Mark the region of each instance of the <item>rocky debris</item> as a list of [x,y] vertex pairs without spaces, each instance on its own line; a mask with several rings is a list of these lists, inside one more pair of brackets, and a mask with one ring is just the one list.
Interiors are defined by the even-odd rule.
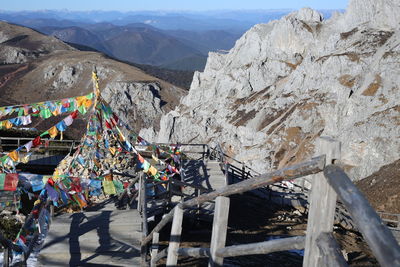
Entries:
[[22,224],[21,220],[23,215],[18,216],[13,214],[12,212],[9,212],[5,210],[2,210],[0,214],[0,230],[3,235],[7,238],[11,240],[14,240],[18,233],[22,225]]
[[[111,169],[121,172],[132,169],[134,164],[132,156],[127,155],[119,156],[111,156],[111,154],[107,154],[105,158],[101,160],[99,170],[98,168],[98,173],[104,174],[109,173]],[[81,164],[76,164],[75,168],[73,168],[73,175],[76,175],[83,179],[87,179],[91,178],[91,171],[88,167],[84,168]],[[66,173],[70,168],[73,157],[68,155],[63,159],[57,167],[56,171],[61,174]]]
[[397,160],[380,168],[379,170],[368,177],[357,183],[357,187],[360,189],[374,209],[378,211],[384,211],[397,214],[400,214],[400,194],[399,190],[400,186],[400,160]]
[[290,14],[277,21],[256,25],[242,36],[228,54],[210,53],[204,73],[196,72],[188,95],[182,99],[178,107],[161,118],[158,142],[192,142],[221,143],[224,149],[259,172],[263,172],[307,159],[314,154],[316,137],[326,134],[342,142],[342,160],[351,177],[357,180],[369,175],[387,163],[400,158],[399,111],[400,53],[398,23],[399,4],[393,0],[364,1],[352,0],[345,14],[335,14],[330,20],[324,20],[319,12],[306,8]]

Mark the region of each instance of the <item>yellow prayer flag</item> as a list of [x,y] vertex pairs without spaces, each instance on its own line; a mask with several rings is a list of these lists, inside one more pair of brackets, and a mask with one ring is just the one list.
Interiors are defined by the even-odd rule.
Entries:
[[11,152],[7,155],[15,162],[19,160],[19,156],[17,151],[15,150]]
[[116,149],[113,147],[109,147],[109,149],[110,153],[114,156],[116,152]]
[[6,119],[5,124],[6,129],[9,129],[13,127],[13,125],[8,119],[7,121]]
[[148,173],[152,175],[153,176],[157,174],[157,169],[155,167],[151,166],[150,167],[148,171]]
[[85,107],[88,108],[92,105],[92,100],[88,99],[87,98],[84,102]]
[[51,138],[55,138],[58,134],[58,131],[56,126],[54,126],[48,130],[48,132]]
[[152,155],[152,158],[157,164],[159,160],[155,155]]
[[113,182],[112,181],[108,181],[104,180],[103,183],[104,193],[108,195],[115,194],[116,194],[116,190]]
[[79,96],[81,97],[76,97],[77,105],[78,107],[82,106],[85,102],[86,100],[86,96]]

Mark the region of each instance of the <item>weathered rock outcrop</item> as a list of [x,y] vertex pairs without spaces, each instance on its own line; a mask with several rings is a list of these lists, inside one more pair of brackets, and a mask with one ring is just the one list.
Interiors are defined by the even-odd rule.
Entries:
[[314,139],[321,135],[328,135],[342,141],[342,159],[351,175],[357,180],[379,169],[383,165],[400,158],[400,108],[399,104],[400,60],[399,2],[392,0],[352,0],[345,14],[335,14],[331,19],[324,21],[321,14],[308,8],[289,14],[280,20],[254,26],[237,41],[235,47],[227,54],[210,53],[205,71],[195,73],[189,93],[177,108],[162,118],[158,141],[203,142],[221,142],[229,153],[260,171],[287,165],[309,157],[315,152]]

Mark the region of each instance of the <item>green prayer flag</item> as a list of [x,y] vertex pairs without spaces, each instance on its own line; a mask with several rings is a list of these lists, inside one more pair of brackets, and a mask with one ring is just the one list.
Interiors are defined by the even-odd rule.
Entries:
[[148,172],[149,169],[151,165],[148,161],[145,160],[142,164],[142,167],[144,172]]
[[87,95],[86,98],[89,99],[93,99],[94,95],[94,93],[91,93]]
[[115,180],[113,180],[113,181],[116,191],[118,194],[123,193],[124,190],[122,182]]
[[22,108],[20,108],[18,112],[18,116],[23,116],[24,114],[24,109]]
[[6,174],[5,173],[1,173],[3,174],[0,174],[0,190],[4,190],[5,178]]
[[70,102],[69,110],[67,111],[72,112],[76,110],[75,106],[75,102],[73,101]]
[[5,163],[8,157],[6,154],[5,156],[1,157],[0,160],[2,163]]
[[46,108],[44,110],[43,108],[40,112],[40,116],[45,119],[46,119],[52,116],[52,114],[50,110],[51,109]]
[[84,105],[81,105],[78,109],[79,112],[84,115],[84,113],[85,115],[87,111]]

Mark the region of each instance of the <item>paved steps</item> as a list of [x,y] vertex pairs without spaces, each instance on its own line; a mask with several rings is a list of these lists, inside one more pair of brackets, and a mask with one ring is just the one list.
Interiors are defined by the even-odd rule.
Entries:
[[221,163],[217,161],[211,161],[211,160],[207,162],[207,168],[208,180],[213,190],[218,189],[226,186],[225,178],[225,174],[223,173],[219,164]]
[[102,209],[97,211],[90,211],[82,213],[65,214],[55,217],[52,224],[44,245],[39,255],[37,266],[140,266],[140,260],[141,220],[137,210],[116,210],[111,203]]

